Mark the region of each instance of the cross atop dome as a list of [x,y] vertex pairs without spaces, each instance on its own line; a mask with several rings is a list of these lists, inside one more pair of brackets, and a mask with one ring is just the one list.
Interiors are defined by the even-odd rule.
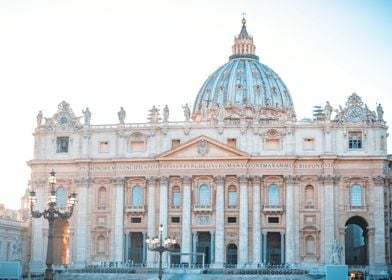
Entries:
[[234,44],[232,48],[233,55],[228,59],[232,60],[234,59],[249,58],[258,60],[258,58],[255,54],[255,50],[256,48],[254,44],[253,43],[253,37],[247,33],[246,24],[245,14],[243,14],[242,23],[242,27],[240,32],[238,36],[235,36],[234,43]]

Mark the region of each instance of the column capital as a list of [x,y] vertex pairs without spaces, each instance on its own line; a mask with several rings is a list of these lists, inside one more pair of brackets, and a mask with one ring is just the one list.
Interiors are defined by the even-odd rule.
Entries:
[[220,175],[214,177],[214,182],[217,184],[224,184],[225,180],[225,177]]
[[192,180],[193,179],[189,176],[182,176],[181,179],[183,184],[191,184]]
[[33,187],[38,186],[44,186],[48,181],[47,179],[40,178],[32,180],[32,183]]
[[294,184],[298,182],[299,178],[298,176],[294,175],[287,175],[283,177],[285,178],[284,179],[287,184]]
[[147,183],[148,185],[155,184],[156,184],[156,183],[158,179],[158,177],[156,176],[151,176],[147,177]]
[[249,177],[248,175],[239,175],[238,178],[240,185],[243,184],[247,184]]
[[119,186],[124,185],[125,181],[124,177],[113,177],[112,179],[112,183],[116,185],[117,186]]
[[318,178],[321,183],[326,184],[334,184],[338,183],[341,177],[342,176],[332,175],[320,175],[319,178]]
[[379,175],[375,175],[377,176],[373,176],[373,178],[372,178],[375,185],[381,185],[383,186],[385,182],[385,176]]
[[87,186],[92,180],[92,178],[88,177],[78,177],[74,179],[73,178],[73,182],[79,187],[83,186]]
[[166,176],[162,176],[158,178],[160,179],[159,180],[161,184],[168,184],[169,178]]
[[260,185],[261,181],[261,176],[257,176],[253,175],[254,176],[250,176],[250,178],[253,182],[253,184],[258,185]]

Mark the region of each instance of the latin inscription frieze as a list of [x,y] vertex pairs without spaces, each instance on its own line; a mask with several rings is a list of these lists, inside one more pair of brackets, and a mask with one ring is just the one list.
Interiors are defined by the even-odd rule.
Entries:
[[196,169],[213,169],[217,170],[228,169],[261,169],[265,170],[272,169],[288,170],[297,169],[315,169],[332,168],[334,167],[333,163],[311,162],[302,162],[298,163],[286,162],[278,162],[274,161],[275,162],[204,162],[178,163],[139,163],[131,164],[133,163],[114,165],[101,165],[81,166],[79,171],[93,171],[97,172],[120,171],[142,171],[173,170]]

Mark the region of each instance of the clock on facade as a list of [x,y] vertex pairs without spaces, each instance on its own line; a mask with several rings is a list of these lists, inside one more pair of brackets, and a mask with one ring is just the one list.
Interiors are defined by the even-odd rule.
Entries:
[[362,116],[362,109],[359,107],[351,107],[347,109],[347,117],[350,121],[357,122],[361,120]]

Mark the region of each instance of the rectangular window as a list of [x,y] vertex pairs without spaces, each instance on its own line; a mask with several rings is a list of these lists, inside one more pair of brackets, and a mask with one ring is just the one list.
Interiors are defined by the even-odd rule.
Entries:
[[280,148],[280,139],[265,139],[265,150],[279,150]]
[[131,152],[143,152],[145,149],[145,142],[143,141],[131,141],[130,144],[131,148]]
[[314,138],[304,138],[303,149],[306,150],[314,150]]
[[176,191],[177,192],[173,192],[172,195],[172,208],[180,208],[180,192]]
[[237,217],[228,217],[228,218],[227,222],[232,224],[235,223],[233,224],[237,223]]
[[349,143],[349,149],[362,149],[362,133],[360,132],[349,132],[349,140],[348,145]]
[[279,224],[279,217],[268,217],[268,223],[273,224]]
[[109,151],[109,142],[107,141],[103,141],[99,143],[99,152],[102,153],[108,153]]
[[236,138],[230,138],[226,140],[228,141],[227,142],[228,146],[235,148],[236,148]]
[[68,153],[69,145],[69,137],[57,137],[56,142],[56,153]]
[[180,217],[171,217],[171,223],[180,223]]
[[181,143],[179,139],[172,139],[172,149],[176,148],[176,147],[180,146]]
[[131,217],[131,223],[141,223],[141,217]]

